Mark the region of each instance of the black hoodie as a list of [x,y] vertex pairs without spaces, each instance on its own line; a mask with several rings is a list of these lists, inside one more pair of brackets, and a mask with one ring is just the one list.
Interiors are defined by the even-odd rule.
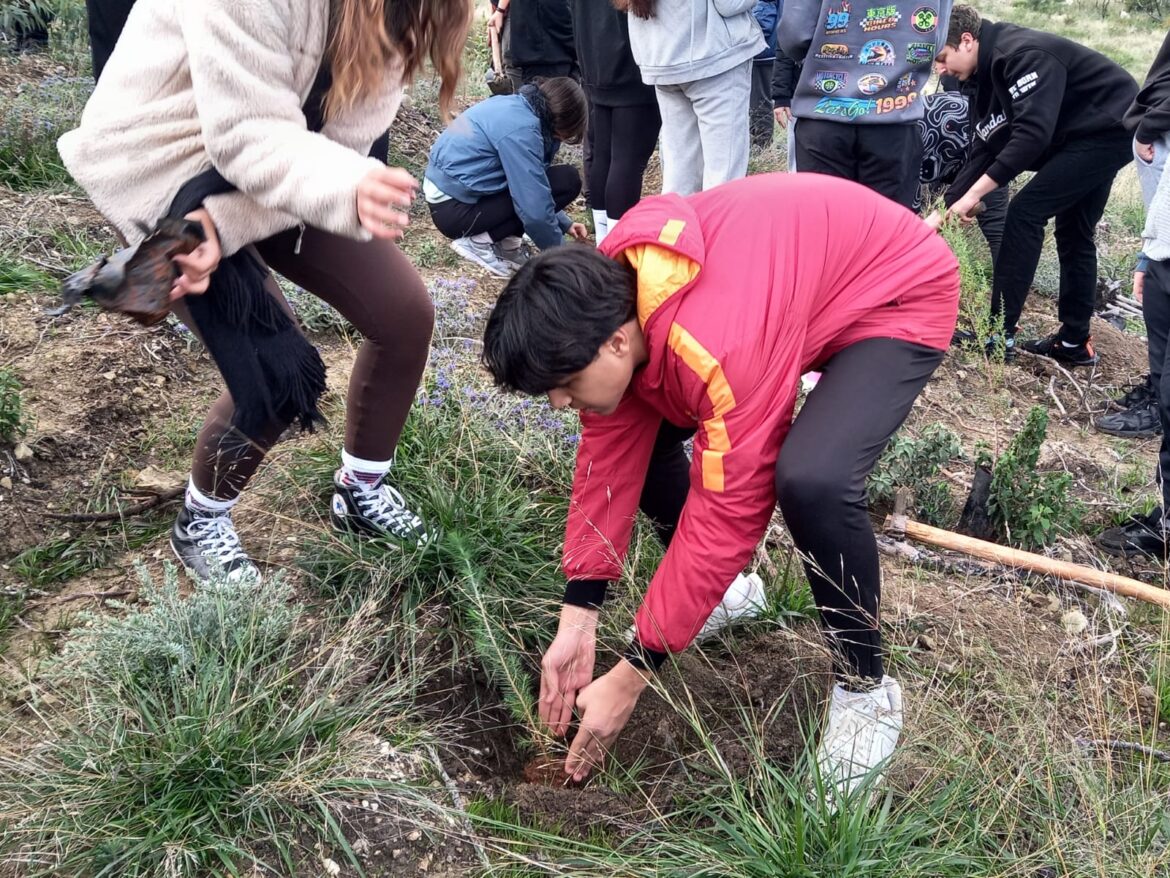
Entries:
[[509,56],[507,60],[517,68],[535,65],[556,65],[576,63],[571,15],[568,0],[511,0],[507,10],[510,32]]
[[635,106],[657,103],[654,88],[643,83],[640,70],[634,60],[630,46],[627,14],[614,8],[609,0],[571,0],[572,24],[582,82],[592,103],[603,106]]
[[1147,75],[1144,85],[1125,115],[1124,122],[1126,129],[1134,133],[1136,140],[1145,144],[1152,144],[1170,132],[1170,30],[1167,35]]
[[984,22],[980,28],[970,158],[946,196],[948,206],[958,200],[985,172],[1002,187],[1024,171],[1038,169],[1066,142],[1118,129],[1137,92],[1136,82],[1124,69],[1100,53],[1056,35],[1006,23]]

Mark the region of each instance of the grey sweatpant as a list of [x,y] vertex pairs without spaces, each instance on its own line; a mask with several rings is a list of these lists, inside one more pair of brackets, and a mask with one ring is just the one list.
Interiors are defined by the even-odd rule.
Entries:
[[688,195],[747,175],[749,148],[749,106],[752,61],[750,59],[727,71],[705,79],[674,85],[655,85],[662,121],[660,148],[663,169],[663,192]]

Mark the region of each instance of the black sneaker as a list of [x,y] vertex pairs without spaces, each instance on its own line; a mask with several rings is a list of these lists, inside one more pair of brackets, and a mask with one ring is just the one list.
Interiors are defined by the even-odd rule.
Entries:
[[1112,405],[1118,410],[1123,411],[1130,409],[1140,404],[1156,399],[1157,395],[1152,384],[1151,376],[1147,373],[1143,381],[1130,387],[1124,395],[1111,401]]
[[1049,336],[1021,343],[1020,347],[1025,351],[1037,355],[1048,357],[1066,366],[1072,367],[1083,366],[1092,366],[1097,363],[1098,358],[1093,347],[1091,338],[1074,347],[1069,347],[1064,344],[1059,332]]
[[173,527],[170,542],[173,551],[183,566],[193,578],[206,583],[217,572],[224,574],[230,583],[246,578],[260,579],[259,571],[243,550],[229,511],[217,513],[202,513],[183,506]]
[[1110,435],[1128,438],[1152,437],[1163,433],[1156,399],[1147,399],[1137,403],[1125,411],[1102,415],[1094,420],[1094,426],[1100,432]]
[[408,507],[404,498],[398,491],[386,484],[371,489],[363,485],[351,486],[343,483],[339,470],[334,477],[335,492],[331,502],[331,519],[335,528],[342,531],[396,539],[421,545],[426,544],[430,538],[422,519]]
[[1096,540],[1099,547],[1109,554],[1120,557],[1128,557],[1132,555],[1141,555],[1164,560],[1166,556],[1166,530],[1161,509],[1157,508],[1146,516],[1132,518],[1127,524],[1104,531]]

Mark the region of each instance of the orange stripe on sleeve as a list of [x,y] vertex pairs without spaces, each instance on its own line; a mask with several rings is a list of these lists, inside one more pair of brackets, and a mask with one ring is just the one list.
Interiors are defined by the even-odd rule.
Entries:
[[704,489],[722,493],[725,481],[723,463],[724,456],[731,450],[731,444],[724,417],[735,407],[735,398],[721,365],[696,339],[676,322],[671,327],[668,339],[669,347],[704,382],[713,411],[711,417],[705,420],[702,425],[707,437],[707,448],[703,451],[701,465]]
[[685,221],[675,219],[671,219],[665,223],[659,237],[659,242],[667,246],[673,247],[676,243],[686,225]]

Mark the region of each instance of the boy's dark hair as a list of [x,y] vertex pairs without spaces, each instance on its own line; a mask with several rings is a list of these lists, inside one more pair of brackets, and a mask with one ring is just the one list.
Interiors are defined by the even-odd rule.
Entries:
[[566,143],[580,143],[585,133],[588,112],[586,99],[580,85],[574,80],[568,77],[555,77],[536,81],[537,86],[545,99],[551,119],[554,136],[559,140]]
[[978,40],[982,22],[979,12],[969,5],[955,5],[952,10],[945,43],[947,47],[958,47],[963,33],[969,33]]
[[636,314],[637,279],[634,270],[588,247],[565,245],[540,254],[521,266],[504,289],[488,319],[484,335],[483,362],[499,388],[536,396],[559,386],[594,361],[603,343]]

